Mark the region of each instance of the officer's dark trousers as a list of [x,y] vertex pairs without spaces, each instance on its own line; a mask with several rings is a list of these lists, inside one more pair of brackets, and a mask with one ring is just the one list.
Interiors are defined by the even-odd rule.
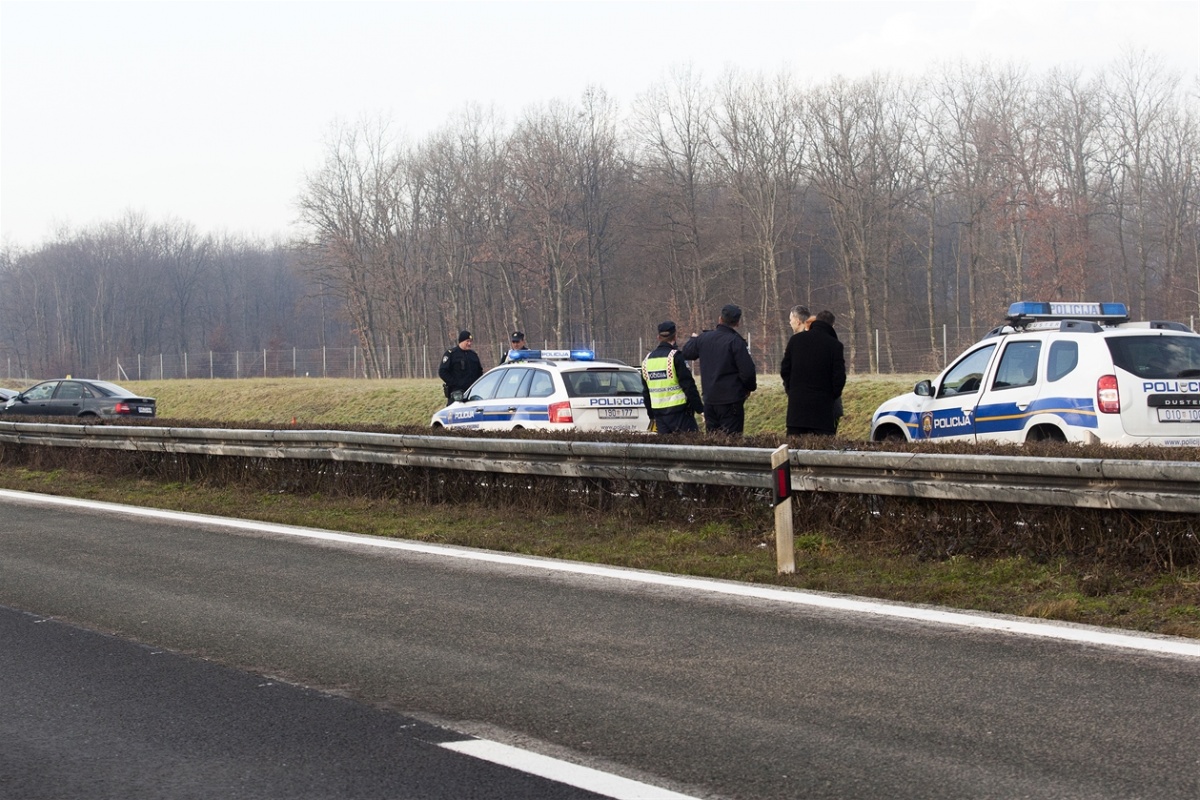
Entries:
[[693,414],[685,406],[681,406],[679,410],[664,410],[656,409],[654,413],[655,430],[659,433],[696,432],[699,430]]
[[714,404],[704,403],[704,416],[707,432],[712,433],[719,432],[739,436],[743,434],[744,426],[744,402],[729,404]]

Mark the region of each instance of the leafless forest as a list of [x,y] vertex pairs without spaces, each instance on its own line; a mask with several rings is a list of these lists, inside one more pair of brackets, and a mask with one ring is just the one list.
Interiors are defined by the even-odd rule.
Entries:
[[719,306],[734,301],[745,309],[743,328],[766,372],[785,341],[787,309],[797,302],[834,311],[854,371],[928,371],[997,323],[1015,299],[1126,301],[1135,317],[1193,321],[1200,304],[1200,78],[1168,74],[1152,56],[1130,52],[1095,77],[1060,69],[1038,75],[1014,66],[957,64],[912,80],[881,76],[809,86],[794,76],[729,73],[708,81],[684,68],[623,106],[595,87],[575,102],[549,102],[508,122],[488,110],[468,109],[422,141],[408,142],[383,121],[342,125],[328,137],[322,163],[296,166],[305,179],[295,209],[306,233],[301,241],[266,243],[198,232],[188,222],[152,222],[134,214],[94,229],[62,232],[32,251],[7,250],[0,262],[0,369],[25,376],[112,374],[112,365],[138,358],[257,351],[268,375],[266,351],[353,347],[355,372],[371,377],[421,374],[423,353],[440,353],[460,327],[471,328],[487,364],[517,328],[533,341],[607,348],[631,359],[662,318],[674,318],[684,333],[712,326]]

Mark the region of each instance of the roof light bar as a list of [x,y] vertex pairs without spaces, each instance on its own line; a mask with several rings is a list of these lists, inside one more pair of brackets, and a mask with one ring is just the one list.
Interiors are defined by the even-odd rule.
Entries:
[[1073,319],[1102,321],[1114,323],[1128,321],[1128,307],[1122,303],[1071,302],[1018,302],[1010,305],[1007,319],[1014,320],[1020,319],[1055,320]]
[[587,349],[565,350],[548,350],[510,350],[508,354],[508,361],[535,360],[533,359],[548,360],[595,361],[595,352]]

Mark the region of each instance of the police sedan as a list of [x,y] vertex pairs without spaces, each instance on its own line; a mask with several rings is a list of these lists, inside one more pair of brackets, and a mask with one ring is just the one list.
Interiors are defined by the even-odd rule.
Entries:
[[649,429],[649,419],[643,401],[643,383],[640,370],[617,361],[598,360],[591,350],[511,350],[506,362],[488,371],[459,398],[432,416],[431,426],[435,428],[503,431],[520,429],[643,432]]
[[873,415],[871,440],[990,441],[1012,443],[1051,441],[1123,445],[1200,446],[1200,336],[1181,323],[1168,321],[1131,321],[1124,303],[1061,303],[1023,302],[1010,305],[1007,321],[964,352],[935,379],[918,382],[911,393],[885,401]]

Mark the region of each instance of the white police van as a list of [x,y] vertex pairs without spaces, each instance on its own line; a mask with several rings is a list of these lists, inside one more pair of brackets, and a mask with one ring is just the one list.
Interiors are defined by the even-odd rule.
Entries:
[[913,392],[885,401],[873,414],[871,441],[990,441],[1016,443],[1042,440],[1123,445],[1200,446],[1200,336],[1178,322],[1130,322],[1124,303],[1049,303],[1023,302],[1010,305],[1007,324],[990,332],[933,380],[918,381]]
[[430,425],[434,428],[507,431],[520,429],[643,432],[649,429],[649,418],[644,406],[642,377],[638,369],[616,361],[597,360],[592,350],[510,350],[507,361],[484,374],[457,400],[433,415]]

